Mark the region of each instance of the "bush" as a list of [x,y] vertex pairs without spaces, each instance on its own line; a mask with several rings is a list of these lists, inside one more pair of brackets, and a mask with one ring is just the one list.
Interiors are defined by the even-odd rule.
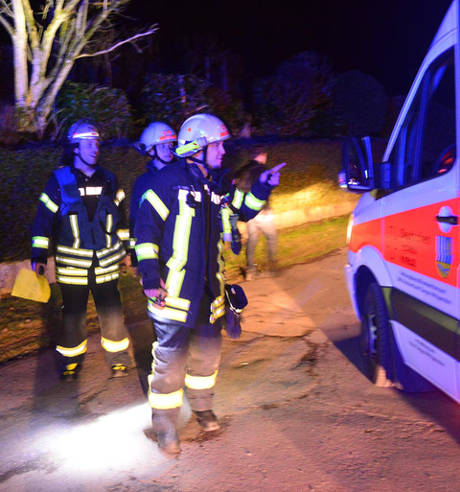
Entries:
[[387,110],[388,100],[383,87],[375,78],[371,76],[355,70],[341,74],[337,77],[334,92],[334,110],[336,122],[336,133],[340,135],[351,135],[356,136],[380,134],[384,126],[387,115]]
[[169,123],[173,128],[177,130],[183,121],[189,116],[198,111],[210,111],[205,93],[209,86],[208,82],[193,75],[167,74],[153,74],[147,78],[146,82],[142,90],[141,98],[143,110],[144,124],[154,121],[163,121]]
[[333,78],[332,71],[328,62],[325,58],[310,52],[304,52],[281,64],[274,76],[258,81],[255,86],[254,92],[255,112],[256,116],[255,125],[259,133],[287,136],[306,136],[314,134],[314,122],[330,105],[332,98]]
[[72,123],[82,118],[87,118],[96,121],[103,138],[107,140],[116,139],[127,136],[130,130],[131,109],[126,96],[122,90],[99,86],[90,84],[67,82],[59,93],[56,104],[57,106],[57,129],[61,136],[64,136]]

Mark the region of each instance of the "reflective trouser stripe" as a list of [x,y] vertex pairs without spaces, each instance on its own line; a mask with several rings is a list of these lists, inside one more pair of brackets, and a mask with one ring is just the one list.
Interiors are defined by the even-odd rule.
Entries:
[[266,202],[265,200],[261,200],[255,197],[252,193],[248,193],[245,198],[244,202],[247,207],[253,210],[259,211],[262,209]]
[[171,393],[166,394],[156,393],[150,390],[148,397],[150,406],[155,409],[166,410],[181,407],[183,400],[183,390],[182,388],[178,390]]
[[196,390],[202,390],[209,389],[215,386],[218,371],[215,371],[212,375],[208,376],[193,376],[189,374],[185,374],[185,384],[188,388]]
[[125,338],[120,341],[115,341],[107,339],[108,338],[101,337],[101,345],[106,351],[114,353],[115,352],[119,352],[125,350],[129,347],[129,339]]
[[41,248],[48,249],[49,245],[49,237],[35,236],[32,238],[32,247],[37,248]]
[[64,356],[67,357],[72,357],[83,354],[87,351],[87,340],[84,340],[82,343],[75,347],[70,348],[57,345],[56,350]]
[[124,241],[128,241],[130,238],[128,229],[118,229],[116,232],[120,240]]

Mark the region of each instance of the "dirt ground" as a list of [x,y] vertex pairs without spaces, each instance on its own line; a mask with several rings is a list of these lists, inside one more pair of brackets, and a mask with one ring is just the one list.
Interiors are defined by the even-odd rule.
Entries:
[[302,491],[451,491],[460,489],[460,406],[438,391],[410,396],[390,388],[376,388],[364,377],[357,351],[356,337],[359,327],[351,308],[344,281],[345,251],[340,251],[313,263],[291,267],[275,277],[261,278],[243,284],[250,301],[245,317],[243,337],[236,341],[225,337],[214,408],[222,423],[221,431],[204,435],[186,405],[182,408],[182,454],[177,458],[169,458],[160,453],[151,438],[149,409],[145,397],[145,383],[148,370],[151,335],[148,319],[130,327],[136,365],[127,378],[111,380],[96,336],[90,337],[85,366],[78,382],[65,384],[58,381],[51,349],[0,367],[0,440],[0,491],[7,491]]

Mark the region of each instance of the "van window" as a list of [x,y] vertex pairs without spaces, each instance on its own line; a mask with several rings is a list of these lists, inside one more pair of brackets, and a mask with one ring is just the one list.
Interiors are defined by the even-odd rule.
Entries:
[[452,48],[438,58],[427,70],[420,84],[391,153],[390,158],[394,187],[399,188],[439,176],[449,171],[454,163],[456,155],[455,96],[454,53]]

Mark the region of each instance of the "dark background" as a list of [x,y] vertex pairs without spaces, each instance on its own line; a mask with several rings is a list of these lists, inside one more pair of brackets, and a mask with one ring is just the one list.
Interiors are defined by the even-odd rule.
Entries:
[[356,69],[372,75],[383,84],[389,95],[403,95],[407,93],[416,72],[450,4],[450,0],[356,0],[352,1],[322,0],[295,2],[284,1],[272,4],[239,0],[206,2],[193,1],[183,2],[131,0],[127,13],[144,23],[158,22],[160,29],[152,41],[156,48],[153,52],[152,61],[154,68],[166,71],[181,70],[186,64],[187,50],[197,44],[197,38],[202,38],[209,46],[214,43],[240,57],[244,74],[243,78],[250,79],[271,74],[280,62],[294,54],[307,50],[328,56],[336,73]]

